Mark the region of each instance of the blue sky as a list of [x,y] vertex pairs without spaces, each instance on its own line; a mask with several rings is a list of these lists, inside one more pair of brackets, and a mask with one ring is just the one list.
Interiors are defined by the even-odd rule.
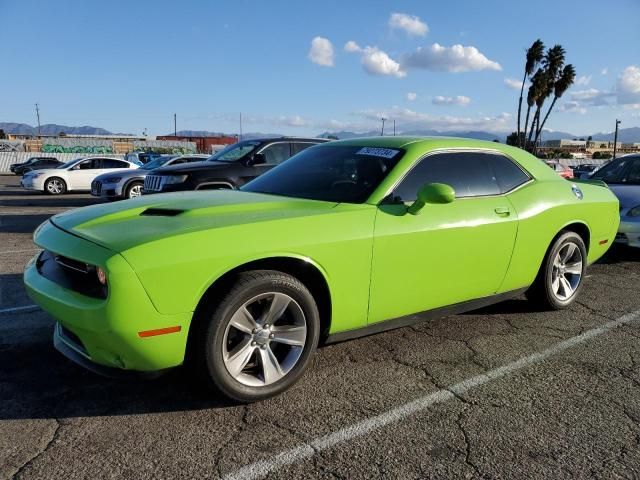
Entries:
[[283,1],[64,1],[0,0],[0,56],[3,66],[0,84],[0,121],[35,124],[34,102],[41,104],[42,123],[100,126],[118,132],[161,134],[173,131],[173,112],[178,114],[178,129],[238,132],[238,113],[243,113],[243,130],[304,135],[330,130],[379,128],[381,115],[396,120],[398,129],[429,128],[444,130],[514,131],[518,92],[506,84],[521,81],[525,50],[538,36],[548,45],[563,44],[580,80],[558,103],[547,124],[548,128],[582,134],[612,130],[615,118],[623,119],[623,127],[640,126],[640,1],[636,0],[541,0],[536,3],[537,16],[530,13],[532,2],[487,0],[479,1],[341,1],[305,2]]

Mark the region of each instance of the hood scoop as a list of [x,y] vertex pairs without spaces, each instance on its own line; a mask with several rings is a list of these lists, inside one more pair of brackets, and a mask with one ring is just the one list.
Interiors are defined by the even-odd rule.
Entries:
[[152,207],[147,209],[140,213],[141,216],[161,216],[170,217],[177,216],[185,212],[187,210],[167,208],[156,207]]

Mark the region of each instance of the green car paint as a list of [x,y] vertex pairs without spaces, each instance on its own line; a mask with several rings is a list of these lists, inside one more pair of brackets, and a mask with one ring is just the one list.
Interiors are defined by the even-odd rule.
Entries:
[[[618,200],[606,187],[581,182],[582,200],[575,194],[571,184],[530,154],[518,149],[495,143],[453,138],[383,137],[332,142],[311,148],[320,149],[337,145],[401,149],[405,153],[364,203],[339,203],[240,191],[187,192],[148,196],[116,203],[91,206],[55,215],[35,232],[35,242],[47,251],[105,269],[108,280],[107,299],[91,298],[62,287],[38,273],[35,258],[28,264],[23,278],[31,298],[81,341],[89,358],[96,364],[130,370],[153,371],[183,364],[191,320],[203,296],[223,275],[248,263],[268,259],[294,258],[316,269],[327,284],[330,300],[329,333],[347,332],[403,316],[528,287],[533,282],[553,238],[566,226],[585,232],[588,239],[588,263],[598,260],[612,244],[619,223]],[[502,153],[520,165],[532,179],[505,195],[451,199],[445,185],[418,196],[424,202],[408,214],[408,205],[383,202],[393,188],[423,156],[440,152],[477,150]],[[140,336],[144,332],[172,327],[172,334]]]

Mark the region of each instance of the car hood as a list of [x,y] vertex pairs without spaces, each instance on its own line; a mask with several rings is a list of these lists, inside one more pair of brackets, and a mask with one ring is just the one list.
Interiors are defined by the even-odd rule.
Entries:
[[153,174],[167,175],[176,174],[187,174],[191,172],[202,170],[207,170],[225,168],[229,168],[235,164],[231,162],[205,161],[200,162],[193,162],[186,164],[182,164],[163,167],[153,170]]
[[51,218],[52,223],[63,230],[117,252],[121,252],[145,243],[186,233],[221,228],[229,228],[238,225],[326,213],[335,207],[337,203],[285,197],[232,190],[214,190],[199,192],[181,192],[140,197],[115,203],[94,205],[62,213]]
[[141,178],[147,175],[150,171],[142,169],[123,169],[121,170],[108,172],[100,175],[95,178],[95,180],[100,181],[104,181],[104,179],[111,177],[120,177],[123,179],[128,179],[134,177],[139,177]]
[[616,196],[619,200],[621,208],[631,208],[640,205],[640,185],[628,185],[608,184],[609,188]]
[[24,176],[35,176],[35,174],[38,174],[38,176],[50,174],[56,172],[58,173],[63,172],[67,172],[66,168],[65,170],[55,168],[51,169],[50,168],[48,169],[43,169],[33,170],[24,174]]

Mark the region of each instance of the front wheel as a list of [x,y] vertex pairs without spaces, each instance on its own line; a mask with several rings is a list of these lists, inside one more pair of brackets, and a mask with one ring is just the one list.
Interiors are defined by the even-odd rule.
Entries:
[[131,184],[127,186],[125,194],[125,198],[128,199],[135,198],[141,196],[142,194],[143,183],[141,182],[132,182]]
[[542,266],[534,283],[527,293],[527,297],[544,307],[556,310],[568,307],[576,298],[581,287],[586,271],[587,252],[584,242],[580,236],[573,232],[564,231],[555,241],[547,253]]
[[52,177],[46,181],[44,187],[46,192],[51,195],[60,195],[65,193],[67,189],[66,183],[61,179],[57,177]]
[[318,343],[320,326],[318,309],[313,297],[306,287],[296,278],[277,271],[262,270],[241,273],[221,301],[204,314],[202,327],[193,342],[196,366],[204,375],[205,380],[227,396],[240,402],[253,402],[279,394],[293,385],[306,370]]

